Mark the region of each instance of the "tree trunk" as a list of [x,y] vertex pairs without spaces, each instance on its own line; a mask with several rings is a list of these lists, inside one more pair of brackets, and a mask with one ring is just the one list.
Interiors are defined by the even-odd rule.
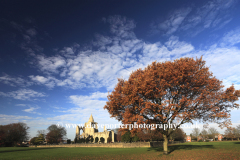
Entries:
[[239,141],[239,138],[236,139]]
[[164,148],[163,154],[168,154],[168,137],[165,135],[163,135],[164,141],[163,146],[163,150]]

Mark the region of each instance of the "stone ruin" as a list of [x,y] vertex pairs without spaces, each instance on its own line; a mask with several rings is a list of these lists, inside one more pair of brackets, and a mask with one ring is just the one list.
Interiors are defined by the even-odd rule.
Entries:
[[[76,137],[79,141],[80,138],[84,138],[93,137],[95,142],[95,138],[98,137],[100,141],[101,136],[102,137],[103,137],[105,141],[104,143],[107,143],[107,140],[110,136],[112,140],[113,143],[114,141],[114,132],[113,130],[109,131],[107,130],[105,126],[104,127],[104,131],[102,132],[98,132],[98,123],[94,121],[92,114],[91,115],[88,121],[88,122],[85,123],[83,128],[83,126],[77,126],[76,129]],[[83,132],[80,136],[80,130],[84,131]]]

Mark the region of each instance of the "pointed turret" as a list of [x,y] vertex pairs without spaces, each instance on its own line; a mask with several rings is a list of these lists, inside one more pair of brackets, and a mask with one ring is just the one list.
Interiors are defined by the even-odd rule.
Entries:
[[91,115],[88,122],[94,122],[94,120],[92,114]]

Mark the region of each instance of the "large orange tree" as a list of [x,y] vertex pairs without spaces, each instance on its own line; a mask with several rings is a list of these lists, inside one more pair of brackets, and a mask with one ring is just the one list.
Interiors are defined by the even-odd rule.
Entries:
[[[209,70],[201,56],[201,58],[183,58],[172,61],[160,62],[154,62],[143,70],[141,69],[132,72],[128,80],[118,79],[118,83],[112,93],[108,95],[108,100],[103,109],[107,109],[111,116],[122,122],[124,124],[167,124],[175,123],[178,129],[183,123],[193,123],[193,121],[198,120],[202,122],[216,122],[222,127],[230,124],[230,113],[231,109],[240,107],[235,102],[240,96],[240,90],[235,90],[233,85],[225,90],[222,81],[218,80]],[[171,129],[168,127],[164,129],[159,129],[163,136],[164,140],[164,154],[168,154],[168,140],[170,136],[175,130]],[[140,128],[133,128],[131,131],[132,135],[137,132]]]

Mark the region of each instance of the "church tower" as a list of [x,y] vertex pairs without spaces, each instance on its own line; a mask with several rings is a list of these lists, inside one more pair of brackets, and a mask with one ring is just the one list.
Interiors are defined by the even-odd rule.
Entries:
[[94,120],[92,114],[91,115],[88,121],[89,122],[94,122]]

